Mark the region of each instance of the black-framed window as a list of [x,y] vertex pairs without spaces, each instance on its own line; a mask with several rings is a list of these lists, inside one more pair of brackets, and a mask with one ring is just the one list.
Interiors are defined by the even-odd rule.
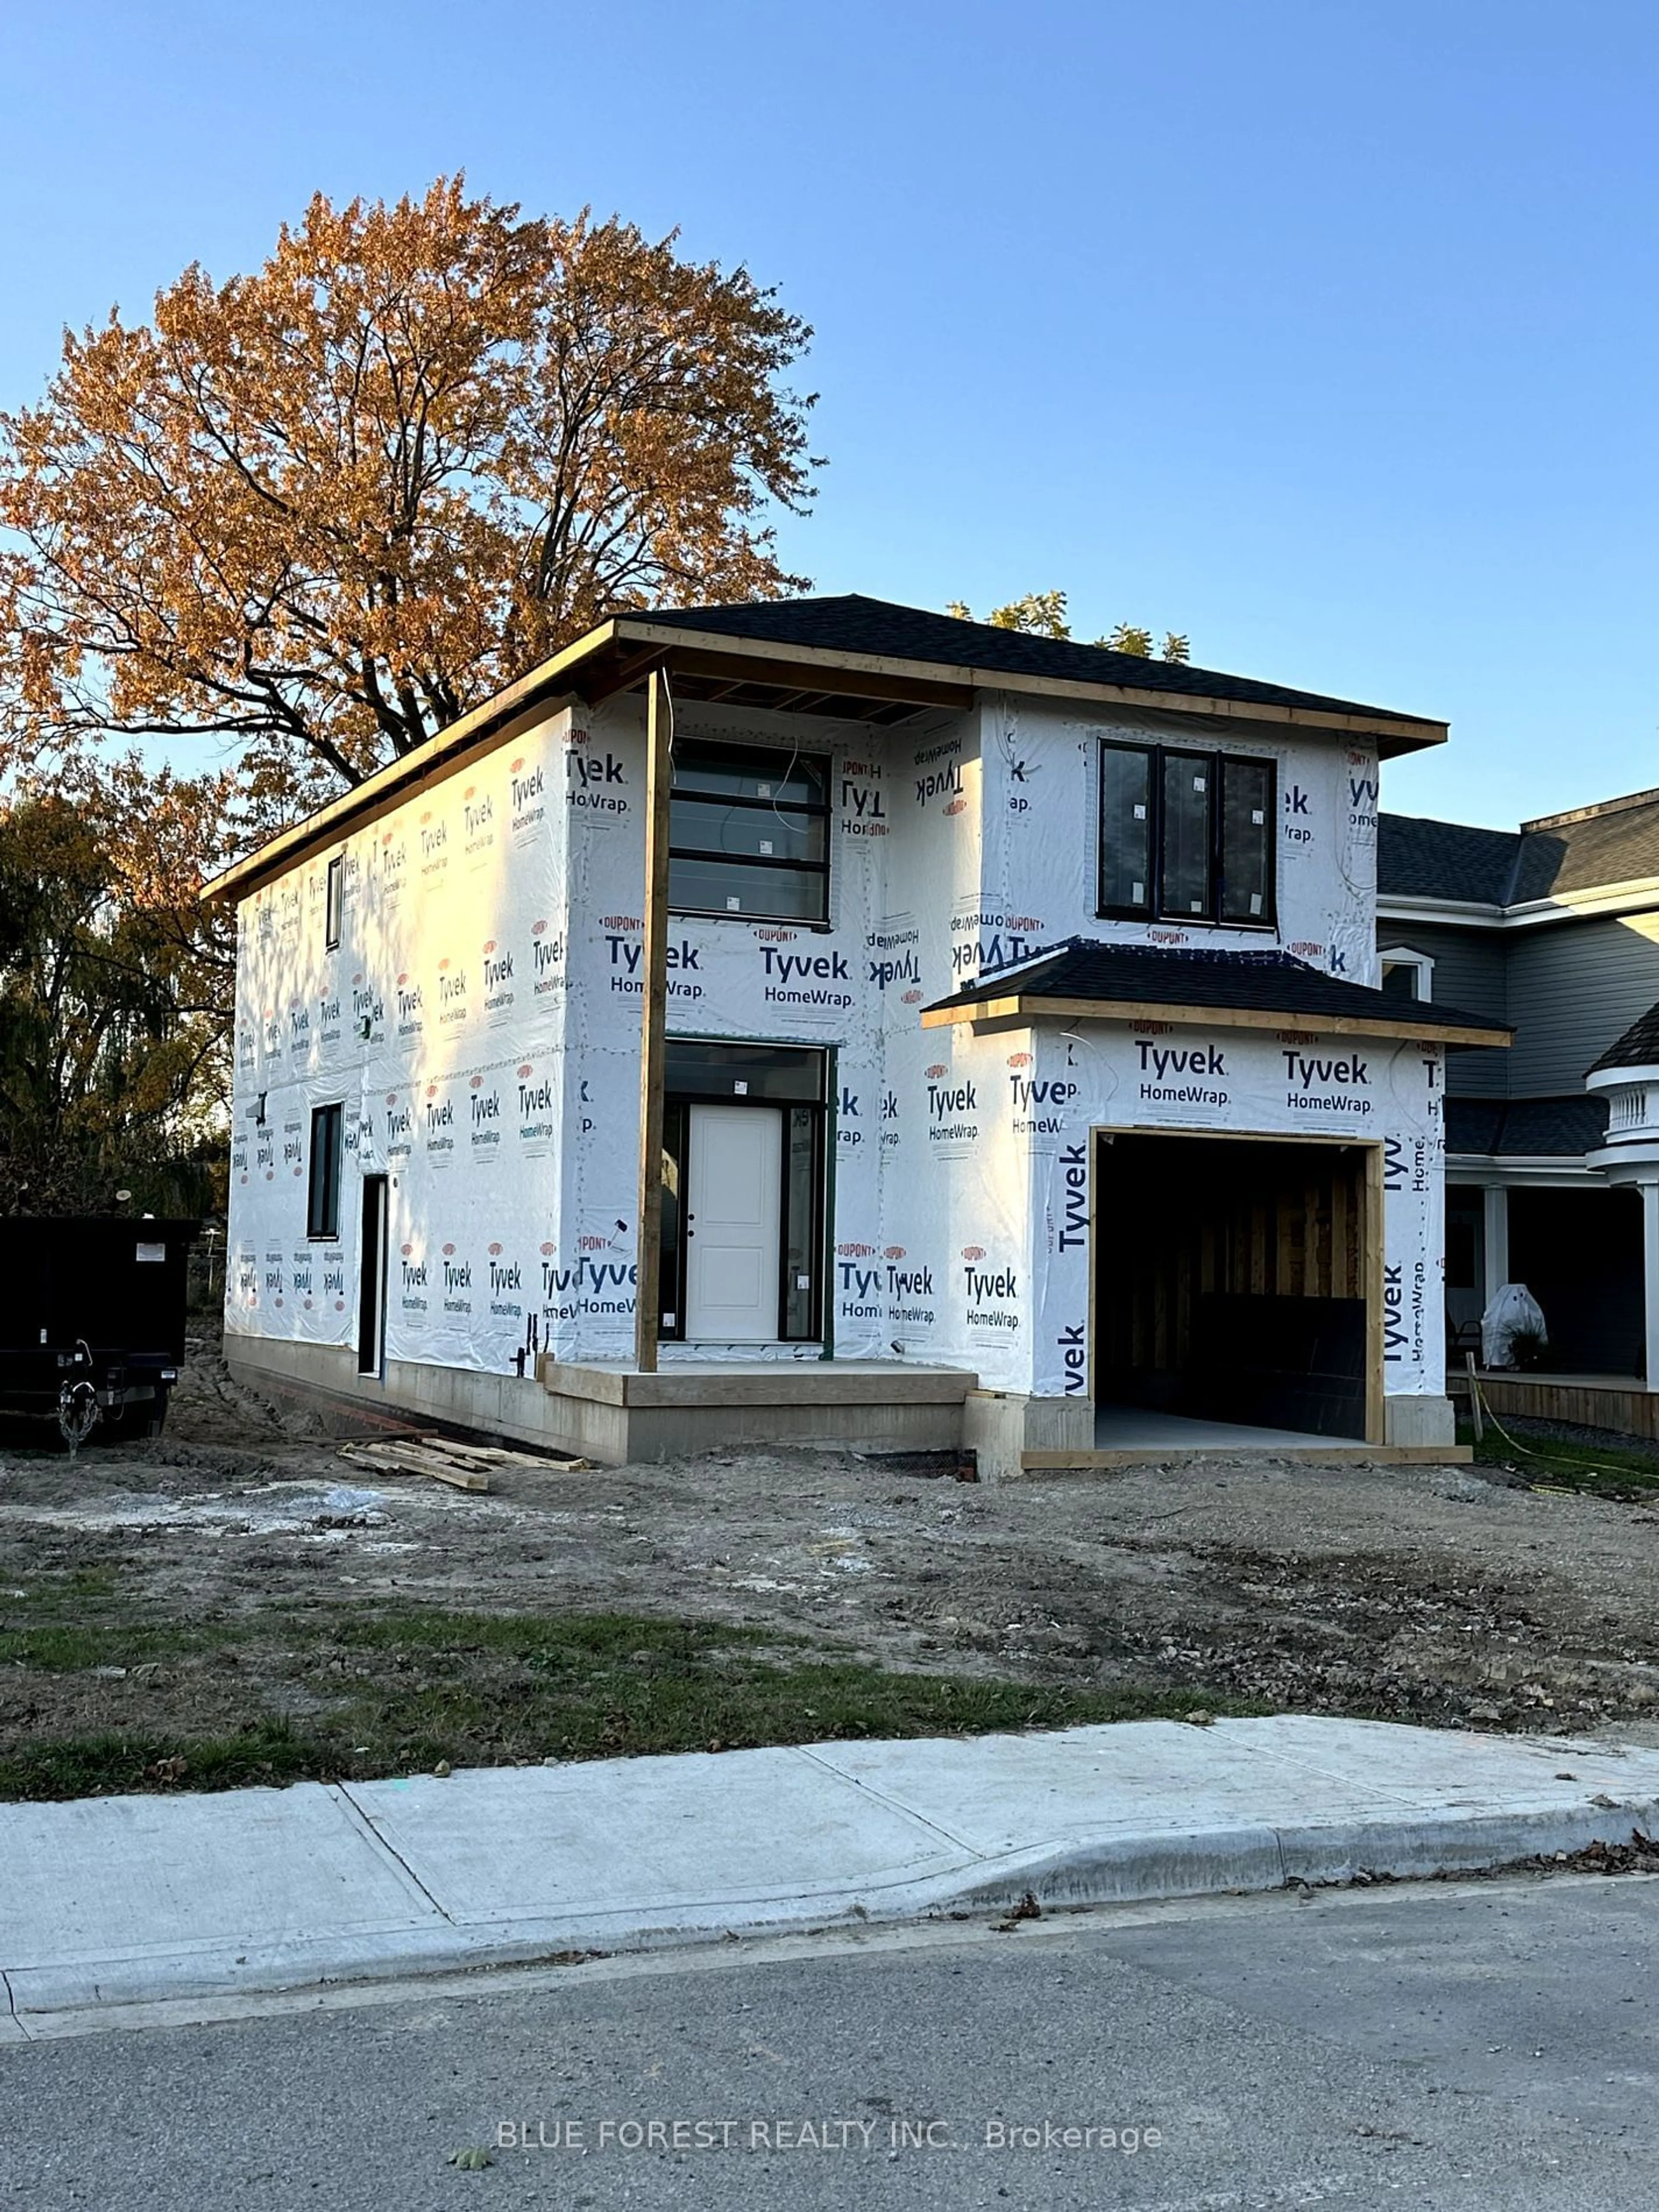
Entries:
[[822,1103],[825,1096],[827,1060],[821,1048],[668,1037],[665,1053],[665,1091],[667,1096],[723,1101],[743,1099]]
[[677,911],[821,924],[829,921],[829,762],[823,757],[688,739],[675,745],[670,816],[669,904]]
[[315,1107],[312,1112],[307,1236],[311,1238],[333,1239],[339,1235],[340,1200],[343,1148],[343,1107],[339,1102]]
[[342,940],[343,913],[344,860],[343,855],[335,855],[327,863],[325,889],[325,950],[337,949]]
[[1101,743],[1098,910],[1102,916],[1266,927],[1275,921],[1276,765],[1273,759],[1173,747]]

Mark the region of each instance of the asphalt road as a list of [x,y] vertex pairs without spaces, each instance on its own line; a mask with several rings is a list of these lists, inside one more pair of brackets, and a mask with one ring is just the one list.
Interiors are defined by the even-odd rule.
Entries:
[[[0,2047],[0,2203],[112,2212],[485,2208],[820,2207],[1153,2207],[1173,2212],[1251,2212],[1252,2208],[1408,2206],[1443,2212],[1652,2207],[1659,2140],[1659,2040],[1652,1998],[1659,1959],[1659,1879],[1565,1879],[1401,1887],[1052,1917],[1000,1934],[975,1925],[585,1966],[480,1982],[465,1997],[416,1990],[390,2000],[190,2027],[150,2027]],[[447,2153],[488,2147],[490,2167],[458,2170]]]

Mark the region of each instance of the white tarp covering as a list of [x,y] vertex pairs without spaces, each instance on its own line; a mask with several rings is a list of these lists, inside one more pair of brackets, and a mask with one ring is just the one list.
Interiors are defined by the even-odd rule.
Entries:
[[[1385,1145],[1389,1390],[1440,1392],[1441,1062],[1436,1048],[1243,1030],[1094,1024],[991,1035],[921,1025],[924,1005],[1075,934],[1189,949],[1280,947],[1326,973],[1374,983],[1375,755],[1245,724],[1224,747],[1277,762],[1279,933],[1101,921],[1095,915],[1097,752],[1103,737],[1168,736],[1152,717],[1102,722],[996,698],[969,713],[896,732],[684,705],[678,733],[810,748],[832,760],[832,927],[675,917],[670,930],[670,1034],[820,1047],[832,1053],[833,1213],[824,1311],[839,1357],[902,1357],[972,1365],[992,1388],[1065,1394],[1087,1388],[1087,1130],[1096,1124],[1352,1134]],[[228,1326],[340,1346],[355,1339],[359,1165],[392,1176],[388,1355],[502,1371],[522,1347],[568,1358],[626,1358],[633,1344],[645,749],[639,701],[624,697],[580,718],[563,712],[344,842],[344,939],[325,950],[326,854],[257,894],[242,907]],[[306,1238],[307,1148],[313,1106],[347,1100],[348,1155],[339,1238],[315,1245]]]
[[1547,1327],[1542,1310],[1524,1285],[1504,1284],[1498,1289],[1481,1316],[1482,1364],[1490,1368],[1509,1368],[1515,1364],[1514,1340],[1517,1334],[1535,1336],[1540,1345],[1547,1340]]

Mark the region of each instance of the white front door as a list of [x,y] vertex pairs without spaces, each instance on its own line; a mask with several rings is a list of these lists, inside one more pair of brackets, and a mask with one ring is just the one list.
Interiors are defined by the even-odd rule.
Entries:
[[779,1332],[781,1139],[783,1118],[779,1109],[694,1104],[690,1107],[689,1170],[685,1197],[687,1246],[685,1335],[688,1339],[731,1343],[776,1341]]

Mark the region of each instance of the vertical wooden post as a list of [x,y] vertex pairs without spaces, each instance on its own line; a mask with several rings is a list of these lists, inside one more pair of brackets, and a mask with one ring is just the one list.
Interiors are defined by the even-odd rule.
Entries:
[[670,817],[672,708],[665,674],[659,668],[647,678],[647,752],[640,1085],[640,1139],[635,1344],[635,1366],[641,1373],[654,1372],[658,1365],[667,957],[667,905]]

